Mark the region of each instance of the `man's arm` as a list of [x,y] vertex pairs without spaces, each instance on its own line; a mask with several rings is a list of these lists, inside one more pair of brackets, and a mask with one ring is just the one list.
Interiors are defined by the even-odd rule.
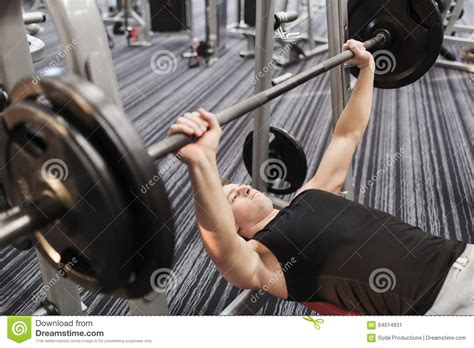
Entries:
[[243,288],[257,288],[259,283],[258,272],[263,265],[259,256],[249,245],[245,240],[238,235],[231,209],[223,192],[220,181],[215,158],[204,158],[189,168],[190,175],[194,194],[196,214],[200,232],[204,247],[215,264],[220,274],[228,281],[234,285]]
[[374,77],[374,64],[372,56],[363,48],[362,44],[353,40],[349,40],[344,46],[345,49],[351,49],[355,54],[355,58],[347,63],[361,66],[360,73],[352,94],[337,123],[330,143],[324,154],[318,169],[314,177],[297,192],[297,194],[308,189],[319,189],[334,193],[339,193],[345,181],[356,149],[365,131],[371,114]]
[[180,132],[190,136],[196,136],[200,137],[197,142],[186,146],[180,150],[181,157],[188,166],[194,196],[196,213],[200,234],[205,248],[221,275],[235,286],[243,288],[259,288],[261,274],[265,272],[264,266],[257,252],[242,238],[238,235],[231,209],[226,198],[220,182],[216,161],[216,150],[220,138],[221,130],[214,116],[200,109],[200,113],[187,114],[171,127],[171,134]]

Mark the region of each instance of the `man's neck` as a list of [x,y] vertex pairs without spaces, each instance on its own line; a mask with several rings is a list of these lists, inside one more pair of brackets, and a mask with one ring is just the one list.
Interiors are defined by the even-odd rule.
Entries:
[[260,221],[251,228],[251,230],[253,233],[254,234],[258,232],[264,228],[268,223],[274,219],[279,212],[279,210],[275,209],[273,209],[273,211]]

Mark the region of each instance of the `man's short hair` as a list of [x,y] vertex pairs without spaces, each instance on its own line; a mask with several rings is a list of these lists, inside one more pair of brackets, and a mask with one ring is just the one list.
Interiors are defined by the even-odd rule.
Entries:
[[230,184],[231,183],[228,179],[224,178],[220,178],[222,187],[223,187]]

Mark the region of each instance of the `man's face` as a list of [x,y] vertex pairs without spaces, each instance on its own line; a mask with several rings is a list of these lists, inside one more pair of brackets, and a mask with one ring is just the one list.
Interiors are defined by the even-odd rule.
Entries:
[[234,217],[237,228],[238,227],[240,235],[248,239],[253,237],[253,235],[249,235],[248,229],[264,219],[266,217],[273,211],[273,205],[271,200],[262,193],[248,185],[227,184],[223,187],[225,195],[231,207]]

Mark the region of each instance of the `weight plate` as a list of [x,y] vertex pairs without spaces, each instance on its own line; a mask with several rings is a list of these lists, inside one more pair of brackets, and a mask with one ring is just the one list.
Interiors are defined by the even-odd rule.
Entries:
[[[292,193],[298,190],[304,183],[307,173],[307,160],[303,148],[294,137],[284,130],[274,127],[270,127],[269,152],[268,160],[264,163],[260,169],[260,174],[264,182],[266,182],[268,192],[280,195]],[[253,132],[250,132],[246,137],[243,149],[243,157],[246,168],[250,175],[252,175],[252,160]]]
[[114,232],[120,240],[120,244],[128,247],[131,243],[131,236],[126,232],[131,226],[132,217],[128,214],[120,214],[126,206],[116,189],[117,184],[102,158],[86,139],[61,117],[46,106],[30,100],[22,100],[11,105],[4,114],[0,130],[0,144],[1,177],[9,202],[13,206],[40,199],[46,192],[61,197],[67,206],[67,213],[57,222],[34,234],[35,244],[57,270],[62,265],[72,265],[67,276],[88,288],[97,289],[96,279],[98,278],[105,291],[118,287],[128,279],[126,272],[131,272],[130,268],[123,270],[119,276],[106,271],[120,267],[120,259],[110,256],[110,246],[115,241],[110,232]]
[[[171,267],[174,244],[174,225],[167,196],[160,178],[157,174],[157,169],[137,133],[121,111],[106,99],[101,91],[91,84],[74,76],[70,75],[59,78],[46,78],[35,84],[31,81],[24,81],[13,95],[13,100],[31,98],[31,95],[44,96],[53,106],[57,114],[60,114],[68,125],[77,130],[80,134],[96,152],[113,178],[116,199],[123,204],[123,209],[109,221],[110,227],[101,232],[101,238],[109,243],[105,245],[95,244],[96,240],[89,240],[90,244],[101,250],[96,255],[106,266],[96,272],[99,287],[107,291],[113,291],[120,296],[133,298],[142,296],[151,291],[152,286],[150,277],[156,269]],[[121,225],[115,222],[123,216],[129,217],[130,223]],[[104,197],[104,201],[111,201],[111,197]]]
[[[431,0],[348,0],[349,37],[361,41],[365,41],[373,37],[379,30],[386,30],[390,32],[391,40],[385,45],[379,47],[372,52],[376,63],[375,78],[374,86],[380,88],[400,88],[417,80],[427,72],[434,64],[440,52],[443,40],[443,32],[442,19],[435,3]],[[351,72],[354,76],[358,76],[359,69],[352,67]]]

